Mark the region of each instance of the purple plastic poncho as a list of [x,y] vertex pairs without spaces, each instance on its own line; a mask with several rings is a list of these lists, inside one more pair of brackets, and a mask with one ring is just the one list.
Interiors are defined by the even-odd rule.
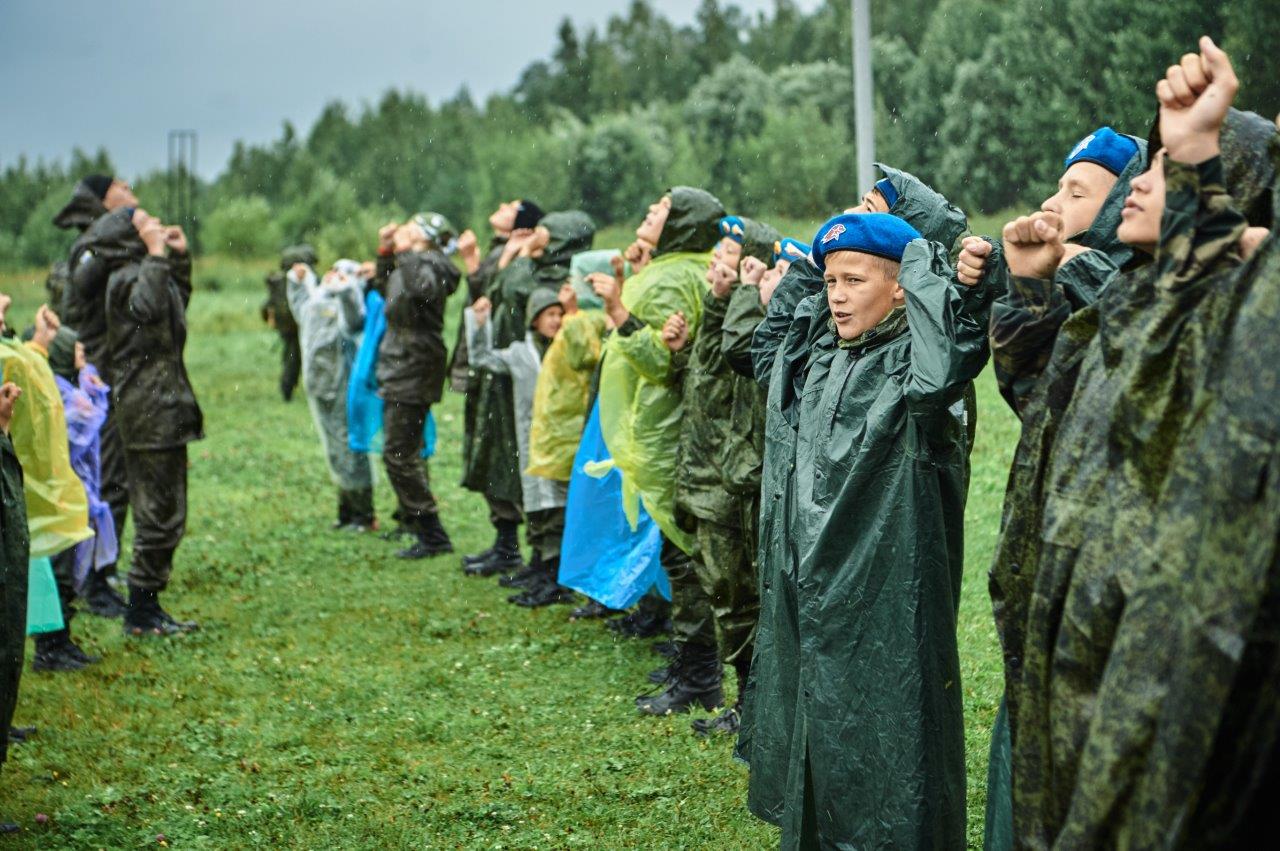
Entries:
[[55,376],[65,409],[71,466],[84,485],[88,499],[90,526],[96,535],[75,545],[74,576],[77,588],[81,587],[91,568],[97,570],[116,562],[119,550],[110,508],[101,498],[100,431],[107,415],[110,388],[101,381],[95,367],[87,365],[79,371],[78,384],[73,384],[62,376]]

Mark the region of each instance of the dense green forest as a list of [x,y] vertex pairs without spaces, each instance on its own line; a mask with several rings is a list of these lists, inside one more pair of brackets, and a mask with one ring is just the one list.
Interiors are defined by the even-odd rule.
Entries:
[[[364,253],[374,228],[388,216],[432,207],[465,224],[482,223],[499,198],[534,197],[546,208],[582,207],[603,222],[631,220],[666,184],[691,183],[710,187],[734,210],[816,217],[846,205],[860,190],[854,183],[848,0],[827,0],[812,13],[780,0],[769,13],[750,17],[731,4],[701,0],[693,24],[676,27],[643,0],[634,0],[626,14],[584,31],[564,20],[552,56],[529,65],[510,90],[477,104],[465,87],[436,105],[413,91],[389,90],[375,104],[358,111],[342,102],[331,102],[305,134],[286,122],[279,138],[265,145],[239,143],[219,177],[199,189],[203,248],[258,256],[305,237],[332,253]],[[1165,68],[1207,31],[1231,51],[1243,81],[1241,105],[1270,114],[1280,108],[1280,20],[1273,0],[1160,0],[872,0],[879,158],[918,173],[970,210],[998,210],[1038,200],[1056,178],[1062,154],[1084,133],[1101,123],[1144,136],[1154,114],[1153,85]],[[0,175],[0,262],[43,263],[62,255],[68,240],[49,223],[76,177],[91,169],[111,169],[107,151],[88,156],[77,149],[66,163],[7,163]],[[158,171],[136,180],[143,202],[163,213],[166,175]]]

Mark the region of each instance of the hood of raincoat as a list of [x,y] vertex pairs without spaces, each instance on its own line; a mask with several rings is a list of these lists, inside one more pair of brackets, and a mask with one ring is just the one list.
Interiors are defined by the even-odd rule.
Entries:
[[1115,184],[1103,203],[1091,226],[1082,233],[1071,235],[1070,241],[1107,255],[1119,268],[1123,268],[1133,256],[1134,249],[1119,240],[1117,233],[1125,201],[1130,191],[1130,181],[1147,170],[1149,163],[1149,151],[1153,150],[1146,141],[1132,136],[1127,136],[1137,144],[1137,151],[1118,177]]
[[70,201],[53,217],[53,224],[62,229],[75,228],[83,232],[95,221],[108,212],[96,192],[82,180],[75,185]]
[[[612,259],[622,253],[615,249],[602,249],[580,252],[571,258],[569,280],[577,295],[580,308],[589,310],[603,308],[603,302],[586,279],[590,275],[596,273],[613,275]],[[624,262],[624,276],[630,276],[630,265]]]
[[937,243],[950,250],[957,239],[967,231],[968,225],[965,213],[914,175],[876,162],[875,167],[883,173],[897,192],[898,196],[889,212],[911,225],[927,240]]
[[539,287],[533,290],[529,296],[526,308],[526,326],[531,328],[539,314],[550,307],[559,305],[558,293],[551,289]]
[[775,245],[781,240],[781,234],[770,225],[746,217],[742,219],[744,227],[743,256],[752,256],[771,266]]
[[543,217],[539,226],[546,228],[550,235],[550,240],[541,257],[537,258],[536,265],[540,268],[555,266],[567,266],[574,255],[591,248],[594,240],[596,225],[589,215],[581,211],[573,210],[552,213]]
[[657,245],[652,254],[653,259],[668,254],[684,252],[699,253],[710,251],[720,238],[719,222],[726,214],[723,204],[715,196],[704,190],[685,186],[671,188],[667,194],[671,199],[671,208]]
[[81,248],[91,250],[97,255],[102,257],[113,266],[131,259],[138,259],[146,254],[146,248],[132,222],[132,215],[128,208],[121,208],[97,218],[77,243]]
[[49,346],[48,355],[49,366],[53,373],[73,383],[77,381],[78,371],[75,366],[75,346],[79,338],[77,332],[66,326],[61,326]]
[[287,247],[282,251],[281,270],[286,272],[295,264],[299,263],[314,267],[318,261],[315,249],[309,244],[304,243]]
[[[1269,152],[1270,139],[1277,134],[1276,124],[1255,113],[1230,108],[1221,129],[1220,141],[1221,157],[1226,187],[1236,208],[1246,216],[1251,226],[1270,227],[1273,219],[1272,188],[1276,175],[1276,169]],[[1162,146],[1157,115],[1148,142],[1150,150],[1158,150]]]

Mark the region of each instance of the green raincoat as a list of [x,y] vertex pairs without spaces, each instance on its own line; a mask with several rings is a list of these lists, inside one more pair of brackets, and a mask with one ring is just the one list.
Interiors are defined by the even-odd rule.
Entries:
[[[517,505],[522,505],[520,453],[517,440],[513,390],[510,376],[482,370],[473,370],[468,391],[474,394],[474,408],[468,418],[464,448],[463,487]],[[558,290],[569,277],[569,265],[573,254],[590,249],[594,239],[595,224],[588,215],[579,211],[565,211],[546,215],[539,224],[550,233],[550,241],[539,258],[517,258],[497,274],[486,294],[492,304],[492,344],[495,349],[503,349],[523,339],[526,333],[526,311],[529,295],[538,287]]]
[[[801,302],[775,355],[769,394],[761,537],[762,608],[741,751],[752,767],[748,803],[753,813],[783,827],[783,847],[961,847],[965,839],[965,781],[962,706],[955,629],[962,567],[952,554],[963,534],[967,438],[953,408],[987,359],[986,316],[993,293],[985,281],[971,289],[955,284],[945,248],[919,239],[907,248],[899,277],[908,301],[856,341],[839,341],[822,292]],[[794,264],[773,298],[789,298],[817,270],[805,260]],[[763,349],[772,333],[768,317],[755,338]]]
[[683,312],[691,330],[691,344],[696,345],[696,332],[701,326],[708,252],[719,238],[718,222],[726,214],[721,203],[707,192],[685,186],[671,189],[672,206],[651,263],[624,283],[622,300],[632,319],[608,338],[601,373],[599,395],[601,426],[605,442],[623,479],[624,508],[635,525],[640,501],[668,539],[687,554],[695,549],[694,538],[676,525],[674,513],[678,450],[683,414],[682,384],[688,349],[674,357],[661,338],[661,329],[672,313]]
[[[1128,617],[1153,616],[1136,593],[1149,578],[1142,531],[1150,522],[1170,472],[1170,458],[1192,420],[1194,389],[1204,382],[1214,342],[1223,338],[1234,311],[1235,296],[1227,285],[1239,263],[1233,253],[1246,220],[1232,209],[1222,179],[1224,165],[1234,200],[1251,210],[1272,182],[1265,147],[1275,128],[1263,119],[1232,111],[1222,137],[1223,156],[1197,168],[1166,161],[1167,198],[1160,245],[1153,264],[1112,280],[1094,306],[1075,313],[1065,322],[1022,416],[1044,416],[1057,427],[1023,434],[1038,440],[1039,455],[1018,452],[1038,467],[1014,472],[1020,481],[1040,486],[1037,504],[1006,519],[992,572],[993,599],[1005,654],[1008,712],[1011,731],[1015,840],[1024,847],[1122,845],[1129,830],[1165,821],[1129,809],[1133,782],[1147,768],[1140,763],[1146,724],[1141,689],[1160,685],[1142,678],[1152,672],[1151,648],[1161,643],[1117,645],[1117,629]],[[1044,287],[1044,314],[1053,311],[1063,289]],[[1015,286],[1032,293],[1035,282],[1015,282]]]

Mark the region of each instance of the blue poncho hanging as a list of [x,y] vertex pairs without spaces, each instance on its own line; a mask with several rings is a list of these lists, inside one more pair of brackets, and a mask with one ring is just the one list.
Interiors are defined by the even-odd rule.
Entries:
[[670,585],[659,559],[662,543],[661,530],[641,505],[636,529],[632,529],[624,513],[621,474],[611,467],[603,476],[588,474],[586,467],[606,467],[609,454],[601,434],[598,404],[593,407],[575,457],[569,485],[565,530],[562,541],[559,582],[584,594],[604,605],[616,609],[630,608],[653,587],[666,599],[671,599]]
[[[352,370],[348,389],[347,406],[349,445],[352,451],[362,453],[380,453],[382,449],[382,435],[383,401],[377,394],[378,387],[376,373],[379,346],[386,330],[383,296],[371,288],[365,298],[365,322],[362,336]],[[422,457],[429,458],[435,454],[436,440],[436,423],[433,415],[429,411],[424,428],[424,445]]]

